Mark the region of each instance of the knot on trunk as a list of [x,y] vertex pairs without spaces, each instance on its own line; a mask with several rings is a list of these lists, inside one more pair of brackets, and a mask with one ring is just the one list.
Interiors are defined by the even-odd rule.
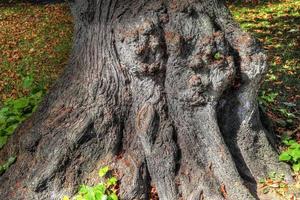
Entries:
[[[229,45],[223,33],[219,31],[215,31],[202,37],[193,37],[185,36],[175,32],[167,32],[166,39],[170,48],[168,49],[171,59],[176,62],[176,66],[177,70],[183,73],[178,79],[184,81],[183,85],[183,89],[179,96],[180,101],[185,102],[191,106],[203,106],[210,102],[216,103],[224,91],[228,88],[232,86],[236,73],[236,69],[233,56],[231,54]],[[173,55],[177,53],[177,56]]]
[[[141,76],[151,76],[165,70],[165,61],[167,56],[166,53],[166,44],[164,40],[162,27],[161,29],[160,24],[161,19],[151,19],[139,18],[140,21],[137,22],[132,25],[125,25],[122,30],[119,30],[119,37],[124,38],[119,46],[120,50],[126,51],[127,57],[122,59],[123,63],[130,72],[136,75]],[[122,32],[124,28],[126,31]]]
[[216,32],[215,32],[211,35],[203,37],[198,38],[198,39],[195,44],[189,44],[192,46],[188,48],[193,48],[194,50],[190,56],[188,58],[188,66],[193,69],[195,70],[200,69],[204,67],[208,68],[212,68],[217,65],[222,66],[220,65],[226,66],[226,58],[230,56],[229,45],[225,38],[223,33],[218,31]]

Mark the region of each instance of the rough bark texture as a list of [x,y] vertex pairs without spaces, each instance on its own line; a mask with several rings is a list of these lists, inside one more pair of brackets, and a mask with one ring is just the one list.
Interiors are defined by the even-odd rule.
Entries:
[[93,183],[93,178],[99,166],[110,165],[118,172],[120,183],[120,197],[127,200],[140,199],[148,199],[151,185],[157,188],[161,200],[195,200],[202,199],[217,200],[221,199],[242,200],[258,199],[256,192],[256,181],[271,171],[282,172],[289,178],[289,169],[284,165],[278,163],[273,137],[266,130],[261,122],[256,100],[259,84],[266,70],[266,58],[258,44],[249,34],[243,32],[233,21],[226,7],[221,1],[171,0],[167,1],[151,0],[76,0],[70,2],[76,25],[74,47],[70,63],[64,74],[56,84],[33,117],[21,126],[0,154],[0,158],[4,160],[8,155],[17,154],[17,161],[0,179],[0,199],[60,199],[63,194],[73,195],[80,183]]

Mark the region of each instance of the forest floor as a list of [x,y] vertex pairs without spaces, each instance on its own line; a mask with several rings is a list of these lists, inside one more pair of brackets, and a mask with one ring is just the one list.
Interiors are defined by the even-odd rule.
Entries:
[[0,102],[3,102],[10,98],[18,98],[27,95],[27,89],[23,87],[23,80],[29,76],[33,76],[35,83],[39,85],[44,85],[47,89],[59,75],[67,63],[72,43],[73,24],[71,15],[66,4],[36,5],[24,4],[2,5],[2,7],[0,2],[0,90]]
[[[39,5],[24,4],[20,3],[16,4],[6,5],[0,3],[0,109],[2,104],[10,99],[17,99],[29,94],[28,88],[24,87],[24,83],[29,77],[34,80],[34,84],[47,89],[58,77],[67,63],[72,43],[73,22],[68,7],[64,4]],[[242,28],[256,36],[262,43],[268,55],[269,69],[268,73],[260,91],[258,100],[274,124],[275,131],[279,137],[287,135],[295,139],[300,143],[300,93],[299,95],[300,86],[300,0],[283,0],[271,3],[264,3],[265,1],[257,5],[249,4],[230,4],[229,6],[236,20],[240,23]],[[269,180],[270,185],[277,181]],[[286,199],[293,199],[289,197]]]

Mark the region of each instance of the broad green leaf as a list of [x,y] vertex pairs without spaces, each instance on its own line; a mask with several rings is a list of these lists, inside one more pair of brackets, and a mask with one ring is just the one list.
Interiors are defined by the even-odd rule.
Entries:
[[294,165],[292,167],[295,172],[299,172],[300,170],[300,162],[296,164],[292,164]]
[[[118,180],[114,177],[110,177],[112,178],[106,179],[105,178],[106,182],[101,182],[95,186],[91,187],[86,185],[81,185],[79,189],[78,194],[72,199],[79,200],[118,200],[118,196],[115,193],[110,186],[115,185],[116,185]],[[109,171],[110,170],[108,166],[105,166],[99,170],[99,175],[100,177],[104,177]]]
[[284,152],[280,154],[279,159],[281,161],[290,161],[292,157],[288,154],[290,153]]
[[105,193],[106,188],[105,187],[103,183],[98,184],[96,187],[95,185],[95,190],[101,193]]
[[15,124],[13,125],[12,125],[5,129],[5,130],[7,134],[8,135],[12,135],[18,126],[20,124]]
[[0,149],[3,148],[3,147],[7,142],[8,137],[6,136],[0,136]]
[[108,199],[111,200],[118,200],[118,196],[114,193],[113,193],[111,194],[110,194]]
[[107,195],[103,195],[100,200],[107,200],[108,198],[108,196]]
[[286,136],[284,136],[284,140],[283,138],[282,143],[288,146],[289,146],[289,143],[290,139]]
[[88,187],[85,185],[81,185],[79,190],[79,194],[82,194],[83,195],[88,193]]
[[37,104],[41,101],[43,94],[43,92],[41,91],[39,92],[38,92],[34,94],[29,97],[30,101],[31,102],[36,105]]
[[23,109],[29,105],[29,99],[24,97],[25,98],[21,98],[14,101],[14,109],[19,110]]
[[75,200],[86,200],[80,195],[76,195],[75,198]]
[[299,144],[296,142],[292,143],[291,143],[289,148],[292,149],[300,149],[300,144]]
[[8,118],[7,119],[6,123],[10,125],[16,124],[17,123],[21,121],[22,120],[20,116],[19,116],[13,115],[15,116],[11,116]]
[[290,152],[290,156],[291,155],[294,162],[298,162],[296,161],[300,160],[300,149],[294,149],[294,150]]
[[103,195],[104,194],[98,191],[95,191],[95,196],[96,200],[98,200],[102,198]]
[[93,188],[89,187],[87,187],[88,193],[86,195],[86,199],[89,200],[96,200],[95,196],[95,192],[94,192]]
[[[4,119],[0,118],[0,130],[2,130],[6,128],[7,125],[6,118],[3,118]],[[1,132],[1,131],[0,131]]]
[[63,196],[62,200],[69,200],[71,199],[67,196]]
[[9,111],[9,108],[7,107],[3,107],[0,111],[0,116],[6,116]]
[[5,101],[4,104],[5,107],[9,107],[13,105],[14,100],[13,99],[9,99]]
[[266,182],[267,181],[263,178],[260,178],[259,181],[260,184],[262,184]]
[[8,119],[4,116],[0,115],[0,126],[4,124],[6,124],[6,119]]
[[108,172],[109,171],[109,167],[108,166],[104,166],[106,167],[101,168],[98,173],[100,177],[104,177]]
[[32,75],[30,76],[28,76],[23,79],[23,85],[22,83],[23,88],[28,89],[30,89],[32,87],[33,83],[34,80]]
[[114,177],[111,177],[107,182],[107,183],[109,186],[114,185],[116,185],[118,180]]

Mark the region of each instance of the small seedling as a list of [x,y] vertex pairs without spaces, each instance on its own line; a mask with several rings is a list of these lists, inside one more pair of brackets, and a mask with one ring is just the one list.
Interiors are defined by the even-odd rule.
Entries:
[[274,92],[267,94],[266,91],[262,91],[258,98],[259,102],[264,105],[267,105],[275,102],[275,100],[278,95],[278,93]]
[[96,185],[91,187],[86,185],[81,185],[79,189],[78,194],[71,198],[67,196],[63,196],[62,200],[71,200],[69,199],[76,200],[118,200],[117,191],[114,189],[117,184],[118,179],[112,176],[107,178],[109,170],[111,169],[107,166],[101,168],[98,173],[100,179],[106,177],[104,182],[100,182],[100,183]]
[[218,52],[214,54],[214,58],[215,60],[219,60],[222,59],[222,54],[219,52]]
[[283,142],[287,147],[287,149],[280,154],[279,159],[281,161],[286,162],[292,165],[293,170],[296,172],[300,172],[300,144],[295,141],[296,140],[288,139],[284,139]]
[[29,117],[37,108],[42,98],[43,94],[42,90],[41,92],[36,93],[28,96],[17,99],[16,100],[12,99],[5,102],[2,108],[0,108],[0,149],[5,145],[9,137],[13,134],[17,127]]

